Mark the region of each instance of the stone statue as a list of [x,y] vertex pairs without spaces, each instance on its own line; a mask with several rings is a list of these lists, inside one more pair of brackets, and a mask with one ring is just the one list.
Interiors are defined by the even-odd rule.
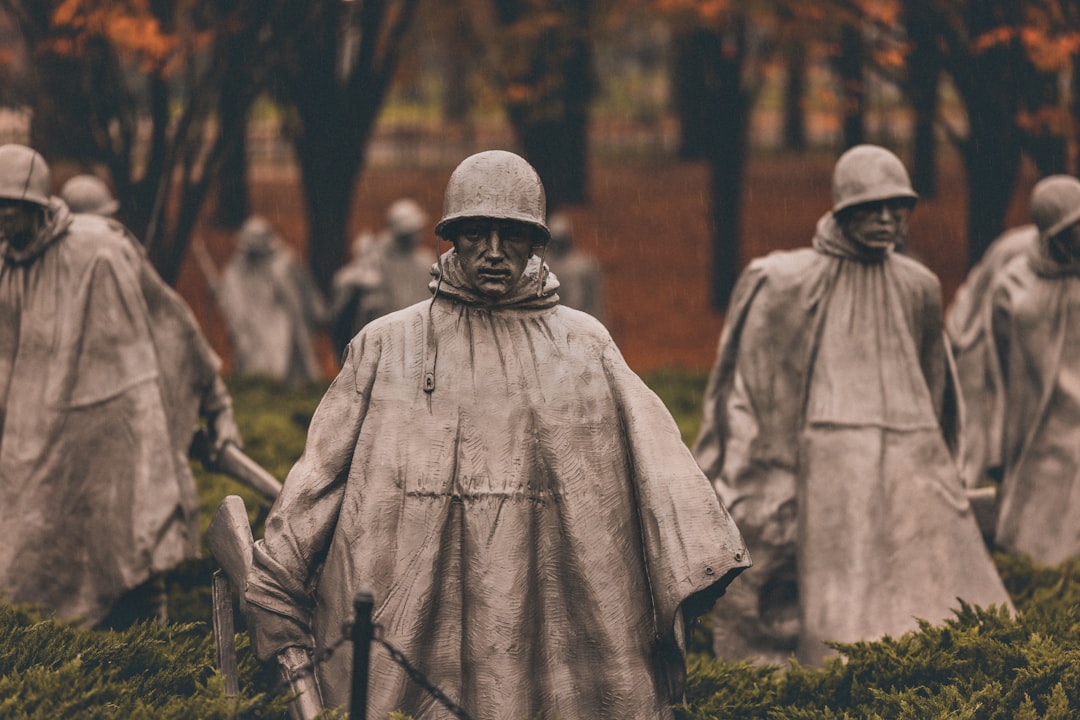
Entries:
[[327,311],[324,300],[307,268],[282,241],[267,219],[254,214],[240,227],[236,251],[224,270],[215,292],[227,325],[233,353],[232,372],[238,375],[259,375],[295,384],[323,379],[323,374],[315,352],[314,333],[326,323]]
[[134,238],[116,221],[92,214],[72,214],[61,199],[52,196],[49,167],[38,153],[21,145],[0,146],[0,349],[0,434],[0,587],[9,601],[39,603],[60,616],[98,623],[146,584],[199,550],[198,499],[186,454],[199,418],[205,419],[214,449],[239,440],[228,395],[217,374],[217,359],[205,343],[189,310],[153,271]]
[[[209,460],[216,458],[228,442],[243,447],[233,414],[231,397],[220,376],[221,362],[205,337],[193,313],[181,296],[161,278],[146,255],[143,246],[126,228],[122,228],[126,236],[140,254],[139,283],[151,317],[150,329],[157,351],[158,364],[162,372],[161,392],[167,408],[177,474],[180,479],[188,521],[189,556],[198,557],[201,547],[200,500],[189,460],[193,428],[200,418],[204,419],[213,439]],[[75,175],[63,184],[59,195],[72,212],[114,217],[120,206],[104,181],[93,175]],[[164,586],[153,589],[153,596],[161,605],[157,610],[158,618],[166,617]],[[117,603],[116,611],[126,616],[138,616],[138,608],[127,608],[127,597]],[[159,574],[153,580],[158,586],[164,579]],[[143,598],[133,595],[132,602],[141,603]]]
[[68,206],[72,213],[87,213],[110,217],[114,216],[119,210],[119,203],[113,196],[106,183],[98,177],[88,174],[82,174],[71,177],[61,188],[59,196]]
[[961,461],[962,475],[966,486],[973,487],[1000,482],[1001,460],[999,456],[1002,418],[999,369],[993,358],[994,351],[990,320],[992,284],[1003,268],[1018,255],[1035,252],[1038,242],[1038,230],[1033,223],[1008,230],[992,242],[979,262],[971,269],[946,312],[945,326],[955,360],[965,412]]
[[[692,458],[666,408],[625,363],[604,327],[594,317],[559,305],[556,282],[533,251],[548,241],[544,189],[534,169],[515,153],[488,150],[463,160],[449,179],[437,236],[454,244],[439,260],[429,299],[371,322],[349,343],[342,368],[313,417],[304,454],[292,470],[257,542],[246,594],[256,652],[266,660],[290,648],[322,649],[339,638],[360,587],[373,591],[382,636],[474,718],[672,718],[671,704],[681,700],[684,675],[684,623],[706,610],[750,561],[740,535]],[[384,717],[395,708],[424,719],[451,717],[380,647],[372,647],[368,716]],[[346,645],[317,668],[324,704],[343,707],[349,700],[351,654]]]
[[738,280],[707,389],[703,428],[694,448],[696,457],[746,537],[757,567],[733,585],[715,617],[715,649],[721,657],[783,662],[794,650],[803,663],[819,663],[829,651],[823,642],[868,640],[916,629],[916,617],[937,622],[949,617],[959,598],[980,605],[1010,602],[979,533],[953,458],[956,401],[951,385],[938,280],[927,268],[892,249],[906,239],[908,215],[917,198],[901,160],[883,148],[865,145],[850,149],[836,162],[833,178],[834,208],[819,220],[811,248],[775,253],[753,261]]
[[385,229],[377,238],[363,232],[354,243],[352,260],[334,275],[332,309],[334,343],[339,356],[356,333],[372,320],[420,301],[430,296],[427,288],[436,258],[430,250],[422,246],[423,231],[427,224],[427,215],[413,199],[403,198],[394,202],[388,209]]
[[1006,263],[994,279],[989,290],[994,376],[1001,379],[998,452],[1004,473],[995,542],[1004,549],[1023,554],[1042,564],[1054,565],[1080,555],[1080,384],[1080,215],[1080,180],[1057,174],[1037,182],[1031,194],[1031,213],[1036,231],[1035,244]]
[[602,270],[596,259],[574,246],[572,222],[567,214],[559,212],[552,214],[548,222],[551,232],[551,240],[544,259],[559,281],[559,295],[561,304],[583,311],[604,322],[604,298]]

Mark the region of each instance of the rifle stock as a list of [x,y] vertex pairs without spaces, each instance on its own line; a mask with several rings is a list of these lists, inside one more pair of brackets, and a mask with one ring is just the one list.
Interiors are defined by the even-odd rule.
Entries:
[[[211,521],[206,533],[206,542],[213,556],[238,591],[241,611],[246,616],[246,603],[244,597],[247,576],[252,566],[254,540],[243,499],[235,495],[229,495],[223,500]],[[278,654],[279,671],[282,678],[298,696],[289,703],[290,718],[294,720],[309,720],[316,717],[323,709],[320,691],[316,677],[310,669],[303,669],[310,661],[307,651],[297,647],[288,647]],[[219,655],[229,655],[221,649],[232,639],[231,607],[215,604],[214,628],[221,627],[229,637],[218,640]],[[222,669],[227,678],[228,662],[221,662]],[[223,616],[227,611],[229,615],[228,623]]]
[[246,586],[246,577],[251,567],[254,541],[245,505],[243,499],[235,495],[229,495],[223,500],[211,521],[206,533],[206,542],[215,559],[238,590],[242,609],[244,606],[244,590]]

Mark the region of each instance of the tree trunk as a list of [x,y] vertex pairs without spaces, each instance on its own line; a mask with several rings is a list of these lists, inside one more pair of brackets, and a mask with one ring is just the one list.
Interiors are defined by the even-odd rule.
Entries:
[[806,149],[805,84],[806,74],[806,43],[800,39],[795,39],[789,43],[787,55],[785,59],[786,69],[786,83],[784,92],[783,143],[784,148],[791,151],[801,151]]
[[740,17],[722,38],[721,52],[713,56],[717,63],[711,73],[715,80],[711,104],[714,108],[712,141],[709,149],[710,181],[713,235],[712,307],[720,312],[726,309],[740,270],[741,207],[751,99],[741,83],[746,53],[745,20]]
[[1021,158],[1021,139],[1011,116],[1003,115],[998,108],[973,106],[968,104],[971,121],[970,141],[962,148],[968,183],[968,268],[974,266],[981,258],[990,244],[1005,228],[1006,213],[1014,192]]
[[909,3],[906,12],[908,34],[913,42],[908,60],[908,94],[914,110],[914,143],[912,180],[916,190],[923,198],[933,198],[937,192],[937,149],[935,129],[939,105],[939,84],[942,68],[942,59],[937,47],[932,20],[918,3]]
[[716,33],[702,28],[694,28],[688,31],[677,32],[673,39],[674,56],[671,79],[674,108],[680,124],[679,157],[685,160],[696,160],[708,157],[708,149],[715,129],[712,124],[717,113],[712,101],[713,92],[709,68],[715,67],[719,61],[716,56],[720,50],[720,40]]
[[247,179],[247,133],[252,94],[241,86],[252,79],[239,71],[243,66],[241,59],[232,56],[230,66],[233,70],[223,75],[221,94],[219,98],[219,115],[221,126],[221,133],[234,139],[229,145],[221,162],[221,170],[217,187],[216,206],[214,216],[216,221],[224,227],[237,228],[250,213],[250,200]]
[[[959,93],[963,99],[969,125],[968,137],[960,146],[967,173],[968,195],[968,267],[975,265],[982,257],[990,243],[1004,230],[1006,213],[1015,188],[1022,150],[1022,132],[1017,124],[1017,116],[1022,106],[1024,91],[1022,86],[1029,76],[1029,60],[1025,49],[1017,37],[975,53],[968,53],[952,58],[951,72]],[[1023,19],[1022,3],[1010,1],[1005,3],[973,3],[968,5],[966,20],[969,32],[975,35],[990,32],[1003,25],[1018,25]]]
[[508,94],[507,114],[528,160],[536,169],[544,184],[550,209],[587,200],[588,108],[595,88],[591,41],[588,26],[590,7],[589,0],[573,0],[562,4],[557,21],[534,35],[521,34],[520,29],[528,18],[527,4],[507,2],[500,5],[500,23],[518,30],[509,35],[508,43],[519,45],[509,49],[508,86],[526,90],[521,94]]
[[91,125],[86,120],[93,115],[93,107],[86,93],[82,89],[86,62],[80,57],[58,54],[45,46],[34,53],[35,73],[37,80],[32,102],[32,122],[30,130],[30,144],[54,165],[66,161],[83,168],[89,167],[99,159]]
[[[250,213],[250,199],[247,178],[247,142],[246,123],[238,124],[232,120],[231,127],[236,139],[223,159],[218,185],[214,217],[216,222],[222,226],[232,228],[238,227]],[[223,125],[227,121],[222,117]]]
[[864,142],[865,112],[866,108],[862,35],[860,30],[855,24],[845,24],[841,31],[840,55],[837,62],[842,89],[843,142],[845,147],[849,148]]
[[322,121],[309,117],[304,118],[303,134],[296,143],[309,224],[308,258],[314,279],[324,292],[329,292],[334,273],[345,264],[346,258],[348,221],[354,189],[364,160],[362,146],[346,148],[332,128],[334,124],[328,112]]
[[[1068,146],[1067,139],[1051,125],[1037,122],[1024,135],[1024,148],[1032,159],[1042,175],[1066,173],[1069,167]],[[1024,65],[1030,76],[1021,86],[1024,96],[1024,107],[1034,118],[1039,118],[1041,111],[1054,110],[1061,107],[1061,98],[1058,83],[1058,72],[1041,72],[1036,67]]]

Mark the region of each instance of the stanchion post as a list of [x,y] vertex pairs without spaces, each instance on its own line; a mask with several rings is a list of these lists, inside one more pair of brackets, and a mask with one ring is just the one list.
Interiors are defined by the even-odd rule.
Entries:
[[354,622],[352,631],[353,653],[353,671],[351,695],[350,716],[351,720],[366,720],[370,650],[374,632],[372,620],[374,597],[370,591],[360,590],[354,598]]

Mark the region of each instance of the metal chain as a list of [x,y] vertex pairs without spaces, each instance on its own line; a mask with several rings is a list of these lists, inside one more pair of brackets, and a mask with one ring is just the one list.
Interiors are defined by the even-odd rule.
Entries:
[[[468,712],[454,701],[440,688],[432,682],[419,670],[413,666],[402,652],[383,637],[384,627],[377,623],[372,623],[375,630],[373,639],[385,648],[391,659],[401,667],[409,677],[459,720],[472,720]],[[294,677],[312,674],[317,666],[327,661],[341,645],[351,640],[352,632],[352,621],[345,623],[342,635],[334,642],[313,655],[309,661],[289,670]],[[288,684],[283,680],[277,689],[283,689]]]
[[472,720],[467,711],[451,699],[437,686],[433,683],[419,670],[412,666],[405,655],[388,641],[382,637],[384,629],[381,625],[374,623],[375,632],[374,639],[386,649],[392,660],[398,664],[414,682],[418,684],[445,708],[460,720]]

